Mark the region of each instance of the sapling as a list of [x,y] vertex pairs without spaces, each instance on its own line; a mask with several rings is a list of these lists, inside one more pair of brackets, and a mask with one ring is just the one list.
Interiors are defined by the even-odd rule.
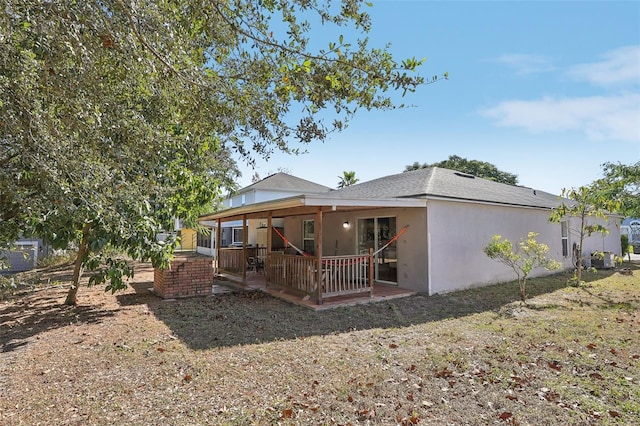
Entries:
[[525,304],[526,298],[526,286],[527,278],[534,269],[542,267],[550,271],[560,268],[561,264],[553,259],[547,258],[549,247],[545,244],[537,242],[534,238],[539,234],[534,232],[529,232],[526,239],[521,239],[515,248],[513,243],[509,239],[504,239],[499,235],[494,235],[489,243],[483,250],[490,258],[508,266],[515,272],[518,280],[521,302]]

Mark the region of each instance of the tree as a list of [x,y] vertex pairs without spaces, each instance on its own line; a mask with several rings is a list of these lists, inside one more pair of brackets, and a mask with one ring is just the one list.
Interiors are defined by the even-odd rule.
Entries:
[[[578,244],[576,248],[576,257],[575,262],[576,274],[574,278],[578,285],[582,284],[583,255],[582,250],[584,238],[595,233],[607,234],[609,229],[598,221],[607,222],[609,214],[619,209],[619,204],[616,200],[610,199],[597,181],[593,184],[570,189],[563,189],[561,195],[562,203],[557,207],[553,208],[549,220],[556,223],[567,220],[568,232],[578,236]],[[571,218],[577,218],[577,226],[572,226]]]
[[521,302],[525,304],[526,298],[526,285],[528,276],[534,269],[542,267],[548,270],[554,270],[560,268],[561,264],[554,260],[546,257],[549,250],[548,246],[542,243],[538,243],[535,238],[538,234],[534,232],[529,232],[526,239],[522,239],[514,250],[513,244],[509,239],[504,239],[499,235],[494,235],[483,251],[491,258],[510,267],[516,274],[518,280]]
[[606,163],[602,165],[605,176],[594,183],[595,188],[603,193],[603,199],[614,201],[619,205],[617,213],[630,217],[640,217],[640,160],[634,164],[627,165],[620,163]]
[[[266,159],[275,150],[296,154],[299,145],[325,139],[330,132],[342,130],[357,109],[389,109],[395,106],[390,93],[412,91],[426,81],[413,73],[422,62],[412,57],[398,64],[386,49],[370,48],[366,36],[372,25],[359,0],[344,0],[340,6],[309,0],[215,1],[200,0],[137,2],[114,0],[73,2],[29,0],[6,0],[0,13],[0,177],[0,241],[7,243],[22,233],[35,233],[61,248],[75,245],[79,248],[72,287],[65,302],[73,305],[83,268],[98,268],[90,281],[93,285],[109,279],[112,292],[124,287],[123,278],[133,273],[121,259],[107,257],[104,249],[110,247],[125,251],[133,259],[150,259],[155,267],[165,267],[171,259],[173,243],[156,242],[155,234],[175,217],[183,218],[186,226],[194,225],[199,213],[210,209],[225,188],[233,188],[237,173],[235,154],[251,164],[258,155]],[[326,35],[354,26],[364,37],[347,42],[341,34],[330,40]],[[334,26],[338,31],[312,31],[311,21]]]
[[342,176],[338,176],[339,180],[338,187],[339,189],[356,184],[356,183],[360,180],[355,177],[355,171],[344,171]]
[[450,155],[447,160],[431,164],[415,162],[411,165],[407,165],[404,171],[406,172],[420,169],[421,168],[440,167],[458,171],[482,178],[488,179],[494,181],[511,185],[515,185],[518,183],[517,179],[517,175],[501,171],[493,164],[476,160],[470,160],[454,155]]

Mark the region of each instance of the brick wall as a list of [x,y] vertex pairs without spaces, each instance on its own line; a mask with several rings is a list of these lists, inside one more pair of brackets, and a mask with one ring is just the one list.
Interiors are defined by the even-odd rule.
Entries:
[[207,296],[212,294],[213,276],[213,272],[212,257],[194,254],[187,255],[176,255],[172,263],[170,268],[162,270],[158,268],[154,269],[154,292],[159,296],[165,299],[184,298],[199,296]]

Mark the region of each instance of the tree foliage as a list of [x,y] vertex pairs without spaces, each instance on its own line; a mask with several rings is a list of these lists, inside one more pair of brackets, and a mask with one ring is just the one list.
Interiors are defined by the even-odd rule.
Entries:
[[593,183],[594,188],[602,193],[602,199],[616,203],[617,211],[615,212],[630,217],[640,217],[640,160],[634,164],[627,165],[620,163],[606,163],[602,165],[604,177]]
[[[584,238],[595,233],[608,234],[608,229],[602,222],[606,223],[611,212],[619,210],[619,204],[616,200],[609,198],[607,192],[603,190],[598,181],[590,185],[577,188],[563,189],[561,193],[561,204],[557,207],[553,208],[549,220],[556,223],[566,220],[569,225],[569,232],[578,236],[577,256],[575,260],[576,274],[574,278],[579,286],[582,282],[583,256],[582,250]],[[577,226],[572,226],[571,218],[577,218]]]
[[442,161],[431,164],[415,162],[405,167],[405,172],[415,170],[422,168],[439,167],[450,169],[469,174],[478,177],[494,181],[511,185],[518,184],[517,175],[501,171],[494,165],[490,163],[477,160],[470,160],[454,155],[450,155],[447,160]]
[[[164,267],[171,258],[173,242],[159,243],[154,235],[174,217],[183,218],[187,226],[194,224],[198,214],[210,208],[223,189],[233,188],[238,173],[233,156],[252,162],[257,155],[266,158],[276,150],[296,154],[299,145],[326,138],[331,131],[342,130],[357,109],[393,109],[392,93],[412,91],[425,80],[414,72],[422,61],[411,58],[397,64],[386,48],[370,48],[366,35],[372,25],[359,0],[343,0],[340,4],[310,0],[237,0],[209,1],[199,0],[139,2],[132,0],[79,1],[6,0],[0,13],[0,215],[0,241],[10,241],[22,233],[34,233],[47,239],[55,247],[78,246],[75,280],[66,302],[75,304],[78,281],[84,267],[101,268],[90,283],[112,282],[108,288],[115,291],[124,286],[122,279],[131,273],[119,259],[103,257],[105,247],[119,248],[135,259],[151,259],[155,267]],[[355,28],[363,36],[348,41],[338,32]]]
[[344,171],[342,176],[338,176],[339,181],[337,186],[339,189],[356,184],[359,180],[360,179],[357,179],[355,175],[355,171]]
[[519,286],[520,298],[523,303],[526,301],[526,285],[528,277],[533,270],[537,268],[544,268],[548,270],[554,270],[560,268],[561,264],[554,260],[546,257],[549,250],[548,246],[542,243],[537,242],[535,238],[538,234],[534,232],[529,232],[526,239],[522,239],[515,248],[512,242],[508,239],[504,239],[499,235],[494,235],[492,239],[484,249],[485,254],[492,259],[504,264],[511,268],[516,274]]

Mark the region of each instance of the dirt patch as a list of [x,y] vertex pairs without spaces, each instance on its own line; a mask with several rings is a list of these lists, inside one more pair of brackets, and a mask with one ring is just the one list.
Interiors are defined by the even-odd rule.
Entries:
[[0,304],[0,424],[16,425],[57,424],[97,425],[118,424],[162,425],[223,424],[454,424],[632,424],[640,422],[640,287],[638,263],[626,264],[635,275],[622,275],[612,270],[590,277],[586,288],[567,287],[565,273],[530,281],[531,303],[522,307],[517,300],[517,284],[511,283],[431,297],[421,295],[374,304],[317,312],[284,302],[260,292],[242,291],[220,292],[211,297],[166,302],[150,293],[154,273],[148,265],[138,265],[131,288],[114,296],[97,288],[80,288],[78,307],[61,306],[66,293],[64,271],[39,271],[13,299]]

